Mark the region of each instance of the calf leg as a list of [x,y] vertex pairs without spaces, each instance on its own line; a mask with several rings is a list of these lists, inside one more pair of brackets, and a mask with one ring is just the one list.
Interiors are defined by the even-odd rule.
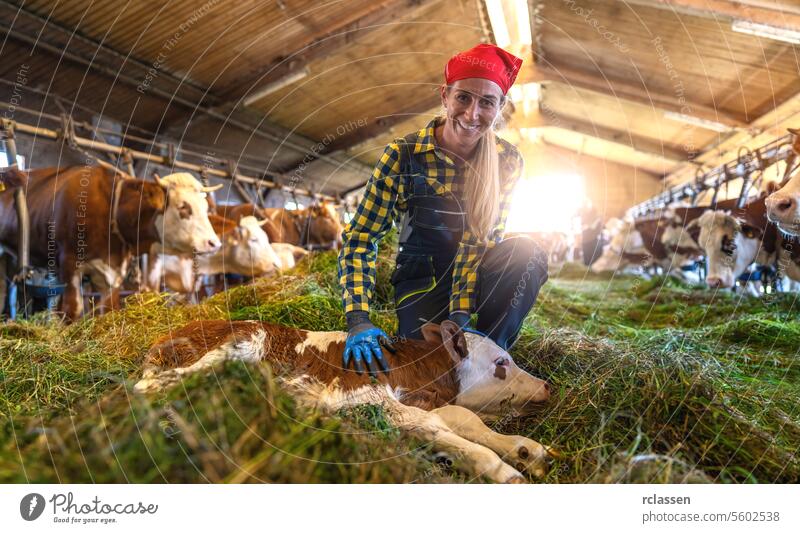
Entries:
[[384,387],[377,385],[369,385],[345,392],[334,385],[327,386],[303,376],[289,381],[286,386],[307,406],[333,414],[344,408],[367,404],[378,404],[383,406],[387,417],[401,431],[422,441],[431,443],[434,451],[443,453],[452,459],[457,469],[471,476],[481,476],[491,481],[501,483],[515,483],[525,481],[518,471],[501,460],[495,452],[485,446],[458,435],[449,426],[438,414],[415,407],[402,404]]
[[463,438],[484,446],[496,452],[502,460],[514,466],[517,470],[525,471],[538,478],[543,477],[547,470],[547,463],[550,456],[548,448],[535,441],[519,435],[505,435],[494,432],[473,412],[463,407],[454,405],[447,405],[431,411],[442,419],[452,431]]
[[497,483],[518,483],[524,481],[518,470],[503,461],[487,444],[465,436],[456,431],[441,417],[435,412],[430,412],[396,402],[389,417],[392,422],[404,432],[421,440],[432,443],[434,450],[445,453],[453,459],[456,468],[469,475],[478,475]]

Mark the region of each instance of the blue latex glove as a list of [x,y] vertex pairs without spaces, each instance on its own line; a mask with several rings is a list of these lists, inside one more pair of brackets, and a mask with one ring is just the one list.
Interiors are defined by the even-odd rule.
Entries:
[[356,372],[361,375],[364,371],[363,360],[368,364],[370,375],[377,375],[379,363],[384,372],[388,373],[390,368],[383,355],[382,346],[387,348],[390,353],[396,352],[391,346],[389,337],[384,331],[367,322],[350,329],[348,335],[343,356],[343,366],[346,370],[352,357]]

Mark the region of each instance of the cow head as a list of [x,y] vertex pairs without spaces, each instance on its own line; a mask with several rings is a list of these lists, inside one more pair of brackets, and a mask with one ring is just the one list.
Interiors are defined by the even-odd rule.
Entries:
[[645,253],[644,243],[640,233],[636,230],[633,222],[629,220],[623,220],[614,218],[609,220],[605,227],[606,231],[610,238],[610,242],[605,248],[600,258],[591,265],[592,272],[598,272],[614,271],[627,266],[627,262],[623,258],[623,253]]
[[308,207],[308,212],[307,216],[310,216],[309,242],[313,244],[327,245],[331,244],[338,249],[341,245],[341,236],[343,227],[339,220],[338,214],[332,205],[323,202]]
[[208,219],[208,208],[207,194],[223,186],[205,187],[189,173],[176,173],[161,178],[155,177],[157,183],[164,189],[167,198],[165,211],[156,222],[157,229],[162,246],[163,253],[176,254],[199,253],[212,253],[218,250],[221,244]]
[[261,226],[267,221],[258,221],[254,216],[246,216],[241,218],[236,229],[224,235],[225,265],[226,272],[250,276],[262,275],[276,270],[281,263],[270,243],[267,235]]
[[720,211],[708,211],[691,223],[697,225],[700,229],[698,242],[707,259],[708,271],[706,281],[710,288],[732,288],[735,282],[756,259],[762,235],[761,231],[745,224],[728,214]]
[[522,414],[538,404],[545,402],[549,399],[549,386],[546,382],[527,373],[516,365],[509,354],[490,339],[473,333],[465,332],[454,322],[445,319],[440,325],[432,323],[425,324],[422,328],[424,339],[444,346],[454,363],[459,383],[459,390],[455,403],[482,415],[499,416],[515,411]]
[[800,209],[798,209],[798,202],[800,202],[800,173],[788,181],[784,187],[771,194],[766,200],[767,213],[769,220],[776,224],[780,230],[792,236],[796,236],[800,235]]
[[703,252],[698,243],[692,237],[688,228],[685,228],[677,222],[673,222],[666,227],[663,232],[661,238],[662,243],[669,253],[670,268],[681,267],[685,262],[699,260],[702,256]]

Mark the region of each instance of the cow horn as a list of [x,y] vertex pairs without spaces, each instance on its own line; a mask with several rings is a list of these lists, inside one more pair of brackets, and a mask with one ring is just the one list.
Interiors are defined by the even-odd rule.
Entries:
[[154,173],[153,176],[156,183],[163,188],[166,189],[169,187],[169,183],[168,183],[161,178],[157,173]]
[[221,184],[216,184],[218,185],[209,186],[205,186],[201,187],[201,191],[205,193],[208,193],[213,192],[220,189],[225,185]]

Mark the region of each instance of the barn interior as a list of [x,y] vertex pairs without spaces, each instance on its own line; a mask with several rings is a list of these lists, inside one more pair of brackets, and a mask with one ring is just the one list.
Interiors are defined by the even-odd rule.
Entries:
[[[12,130],[21,169],[109,164],[143,180],[186,169],[212,187],[217,205],[254,204],[265,208],[302,209],[323,200],[335,207],[343,225],[350,221],[385,145],[421,128],[441,112],[442,67],[454,54],[480,43],[494,43],[524,59],[497,134],[519,148],[526,165],[509,215],[508,232],[564,235],[572,249],[585,228],[587,205],[600,226],[627,217],[660,217],[675,201],[694,206],[756,198],[772,184],[784,184],[794,168],[792,128],[800,123],[800,6],[789,0],[338,0],[206,1],[0,0],[0,109],[5,137]],[[345,330],[335,251],[314,252],[285,274],[227,290],[192,305],[176,305],[170,294],[133,292],[121,310],[62,325],[42,313],[0,325],[0,371],[6,378],[0,409],[8,414],[0,445],[0,482],[154,482],[476,482],[435,459],[431,450],[404,442],[375,405],[350,410],[339,419],[307,411],[279,386],[270,369],[231,362],[222,374],[195,377],[159,398],[129,400],[131,388],[149,346],[164,333],[195,319],[264,320],[309,330]],[[800,481],[800,373],[796,291],[765,282],[754,294],[708,287],[695,271],[677,279],[659,266],[594,272],[565,250],[511,353],[519,364],[559,386],[555,407],[519,421],[503,420],[492,428],[555,445],[565,457],[542,479],[547,482],[795,482]],[[388,331],[395,327],[390,281],[395,240],[380,249],[373,321]],[[9,164],[8,149],[0,152],[0,167]]]

